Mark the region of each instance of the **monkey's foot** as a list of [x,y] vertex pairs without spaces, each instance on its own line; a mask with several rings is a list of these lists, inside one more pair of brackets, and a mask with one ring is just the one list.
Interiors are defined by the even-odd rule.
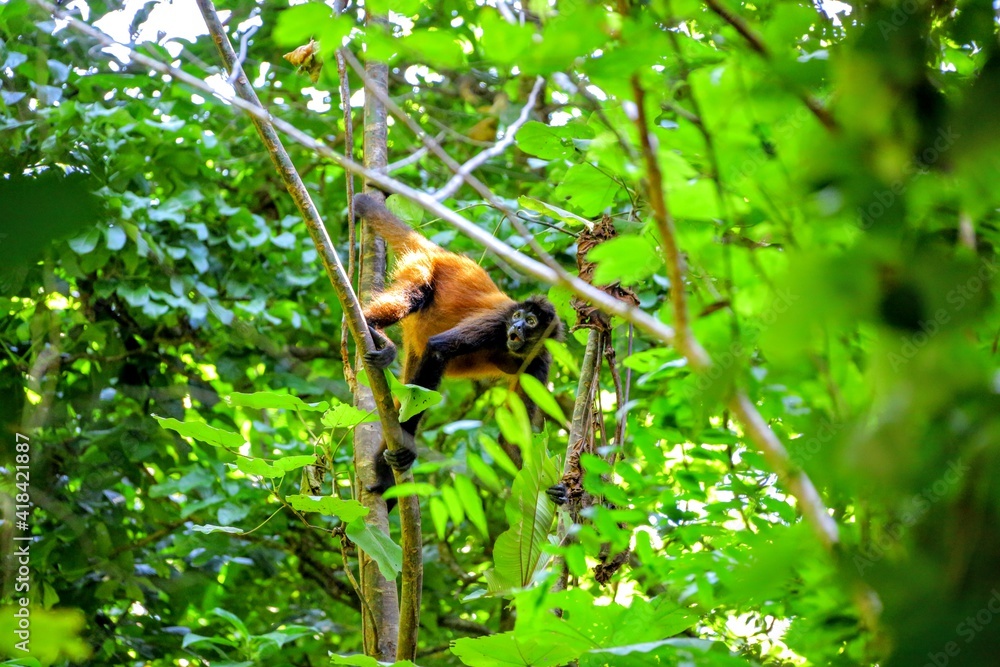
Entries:
[[363,355],[365,362],[380,370],[389,367],[395,359],[396,355],[396,349],[394,345],[389,347],[385,347]]
[[562,482],[549,487],[546,491],[546,493],[555,504],[561,506],[567,502],[569,493],[567,487]]
[[397,349],[392,340],[378,329],[369,325],[369,331],[376,349],[371,352],[366,352],[363,356],[366,362],[379,369],[385,369],[396,359]]

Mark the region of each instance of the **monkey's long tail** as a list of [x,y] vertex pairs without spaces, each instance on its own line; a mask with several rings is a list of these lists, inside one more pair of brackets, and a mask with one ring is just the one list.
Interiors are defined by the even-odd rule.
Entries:
[[384,204],[366,194],[356,194],[354,198],[355,213],[373,226],[376,232],[385,239],[394,252],[398,253],[419,249],[430,250],[438,247],[428,240],[411,228],[386,208]]

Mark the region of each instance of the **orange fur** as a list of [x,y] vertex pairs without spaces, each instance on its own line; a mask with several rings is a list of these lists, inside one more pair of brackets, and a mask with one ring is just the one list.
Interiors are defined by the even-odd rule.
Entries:
[[[514,302],[498,289],[484,269],[468,258],[438,249],[435,253],[417,252],[420,262],[430,268],[434,289],[434,296],[429,307],[402,320],[404,352],[426,349],[428,338],[452,328],[470,317],[510,305]],[[497,377],[504,373],[487,361],[485,354],[475,354],[449,362],[445,372],[445,377]],[[407,282],[413,276],[405,255],[398,263],[393,278],[394,284]],[[413,355],[406,354],[404,364],[404,377],[410,377],[408,363],[415,360]]]
[[[403,332],[404,363],[403,378],[410,378],[421,351],[425,350],[429,338],[452,328],[469,318],[511,306],[516,303],[498,288],[485,270],[469,258],[443,249],[413,230],[382,206],[364,199],[354,201],[363,205],[359,213],[386,240],[396,256],[390,287],[365,306],[364,314],[369,323],[381,328],[400,321]],[[493,378],[507,375],[488,359],[484,352],[453,359],[445,368],[446,377]],[[427,286],[432,292],[429,305],[414,313],[406,314],[412,291]]]

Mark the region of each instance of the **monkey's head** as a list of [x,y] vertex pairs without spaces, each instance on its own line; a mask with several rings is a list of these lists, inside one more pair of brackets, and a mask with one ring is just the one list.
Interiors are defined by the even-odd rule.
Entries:
[[535,351],[538,342],[546,338],[562,339],[562,322],[558,319],[554,306],[543,296],[534,296],[513,306],[507,322],[507,349],[514,354],[527,354]]

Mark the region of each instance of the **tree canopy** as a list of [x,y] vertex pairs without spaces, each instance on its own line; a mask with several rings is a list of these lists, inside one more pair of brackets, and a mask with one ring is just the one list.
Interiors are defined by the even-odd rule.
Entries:
[[[997,13],[991,1],[649,0],[246,2],[219,8],[225,34],[210,35],[194,2],[0,2],[0,386],[0,653],[17,665],[375,665],[381,655],[362,628],[378,615],[360,562],[367,557],[392,590],[406,576],[398,510],[390,514],[388,535],[368,520],[377,509],[356,484],[354,438],[377,427],[381,414],[354,399],[372,381],[354,355],[365,347],[347,331],[355,304],[331,281],[329,249],[335,251],[363,301],[373,286],[357,282],[358,267],[378,268],[351,219],[350,193],[375,185],[395,212],[434,243],[476,260],[513,299],[546,294],[570,333],[547,346],[554,359],[548,384],[447,380],[436,394],[386,378],[404,418],[425,408],[413,481],[392,491],[420,502],[422,594],[415,654],[398,664],[494,666],[987,665],[1000,656],[1000,419],[996,245],[1000,244],[1000,60]],[[269,113],[305,190],[291,195],[246,110],[266,126]],[[386,108],[388,168],[362,177],[363,137],[377,125],[376,108]],[[239,99],[212,37],[229,40],[266,113]],[[301,209],[309,197],[334,245],[324,249]],[[539,405],[546,424],[532,431],[522,396]],[[560,481],[569,493],[561,508],[544,491]],[[382,85],[356,62],[388,65]]]

